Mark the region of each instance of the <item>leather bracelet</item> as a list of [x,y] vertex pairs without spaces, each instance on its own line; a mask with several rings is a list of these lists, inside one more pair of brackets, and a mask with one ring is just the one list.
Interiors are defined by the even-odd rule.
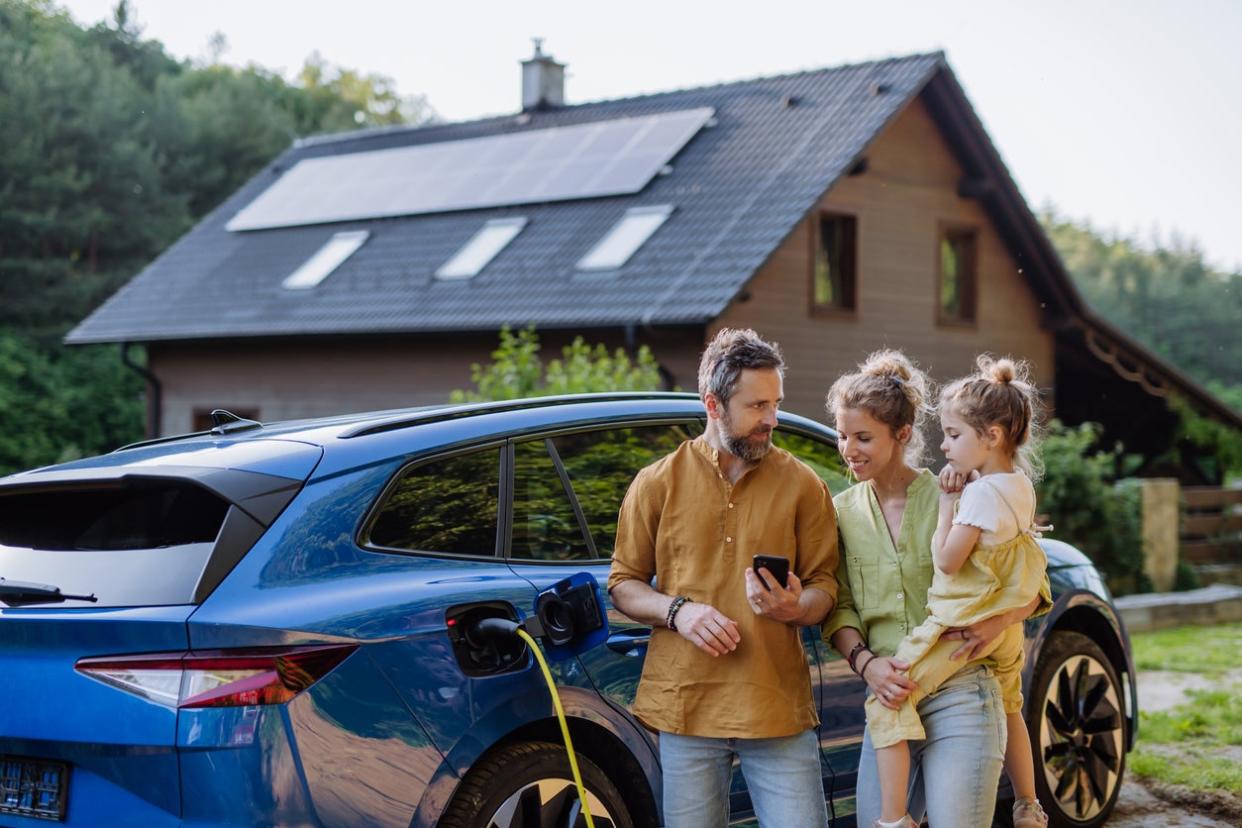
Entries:
[[865,680],[865,671],[870,664],[878,657],[876,654],[872,653],[872,657],[865,662],[862,667],[858,672],[858,675]]
[[666,624],[667,628],[673,631],[678,631],[675,622],[675,616],[685,603],[689,601],[688,596],[678,596],[670,603],[666,618]]
[[857,674],[856,661],[860,652],[864,650],[869,651],[869,649],[864,641],[859,641],[851,650],[847,656],[847,661],[851,670]]

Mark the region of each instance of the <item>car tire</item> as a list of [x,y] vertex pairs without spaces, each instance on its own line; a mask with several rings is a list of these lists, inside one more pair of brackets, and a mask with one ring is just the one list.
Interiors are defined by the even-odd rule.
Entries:
[[1036,791],[1053,827],[1060,828],[1092,828],[1104,824],[1116,804],[1124,775],[1127,720],[1123,708],[1123,690],[1118,675],[1105,653],[1091,638],[1077,632],[1062,630],[1051,633],[1040,652],[1033,677],[1028,725],[1033,749]]
[[[442,828],[584,828],[586,824],[564,746],[546,742],[525,742],[506,746],[487,755],[466,775],[438,824]],[[589,798],[595,828],[634,828],[631,817],[618,789],[595,763],[578,752],[577,761]]]

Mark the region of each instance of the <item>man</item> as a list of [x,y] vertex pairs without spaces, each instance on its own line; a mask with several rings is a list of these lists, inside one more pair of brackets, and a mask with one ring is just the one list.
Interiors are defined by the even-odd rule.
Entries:
[[[783,362],[778,348],[749,330],[720,330],[703,354],[697,380],[709,421],[705,433],[638,473],[622,505],[608,586],[615,608],[654,629],[632,711],[659,735],[665,828],[723,828],[728,820],[728,796],[733,756],[739,758],[761,826],[817,828],[826,824],[814,706],[799,628],[820,623],[833,607],[836,593],[837,535],[830,492],[810,468],[770,442],[783,392]],[[748,566],[757,553],[789,558],[788,582],[779,584],[765,568],[756,573]]]

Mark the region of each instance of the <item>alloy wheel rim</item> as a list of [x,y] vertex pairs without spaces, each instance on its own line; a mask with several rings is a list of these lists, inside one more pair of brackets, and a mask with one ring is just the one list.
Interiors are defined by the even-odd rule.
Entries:
[[1120,781],[1120,772],[1123,753],[1123,720],[1117,688],[1100,662],[1087,655],[1075,655],[1061,664],[1049,685],[1041,717],[1039,743],[1047,786],[1061,811],[1071,819],[1085,822],[1097,817],[1111,799]]
[[[550,778],[535,781],[522,787],[503,802],[487,823],[489,828],[584,828],[586,824],[576,786],[571,779]],[[588,789],[587,795],[591,813],[596,828],[614,828],[612,816],[606,807],[593,792]]]

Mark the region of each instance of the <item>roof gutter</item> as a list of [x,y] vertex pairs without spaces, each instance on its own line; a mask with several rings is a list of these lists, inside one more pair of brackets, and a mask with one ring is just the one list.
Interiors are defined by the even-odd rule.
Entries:
[[147,439],[154,439],[160,436],[162,424],[162,385],[158,379],[147,367],[136,362],[131,358],[130,349],[136,343],[130,342],[123,342],[121,348],[121,360],[125,366],[139,375],[147,383]]

